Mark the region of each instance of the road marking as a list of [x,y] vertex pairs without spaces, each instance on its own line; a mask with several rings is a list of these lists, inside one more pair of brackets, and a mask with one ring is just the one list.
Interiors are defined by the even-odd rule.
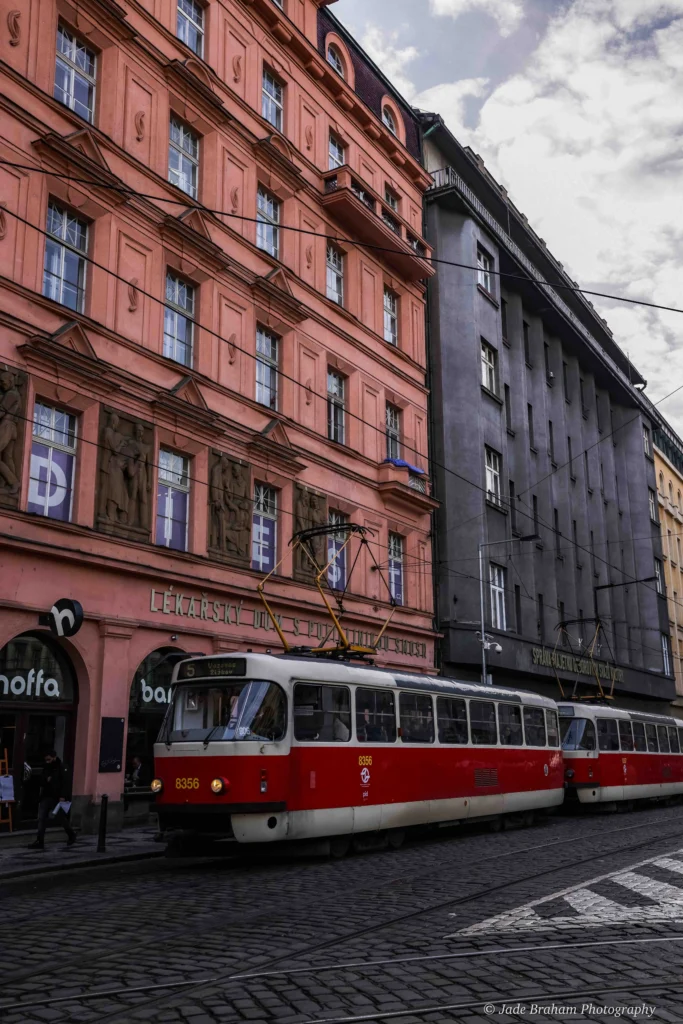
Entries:
[[[667,921],[683,921],[683,879],[680,886],[659,881],[637,871],[650,865],[683,875],[683,849],[677,849],[668,855],[653,857],[630,866],[626,871],[622,868],[559,891],[445,936],[449,938],[479,935],[491,932],[500,933],[516,933],[555,929],[572,929],[590,927],[602,927],[607,924],[628,923],[650,924]],[[590,887],[609,880],[624,889],[624,904],[603,896]],[[549,917],[540,915],[536,909],[553,901],[565,901],[568,913]],[[628,906],[628,892],[634,892],[653,901],[653,906]]]

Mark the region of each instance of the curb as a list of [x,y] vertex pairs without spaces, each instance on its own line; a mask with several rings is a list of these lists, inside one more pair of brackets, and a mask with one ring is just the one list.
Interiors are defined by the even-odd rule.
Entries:
[[93,859],[72,863],[52,864],[40,866],[21,868],[0,873],[0,887],[5,880],[15,880],[21,878],[72,870],[93,868],[106,864],[110,864],[136,860],[145,860],[163,856],[165,850],[148,851],[135,853],[125,853],[108,855],[104,854],[97,859]]

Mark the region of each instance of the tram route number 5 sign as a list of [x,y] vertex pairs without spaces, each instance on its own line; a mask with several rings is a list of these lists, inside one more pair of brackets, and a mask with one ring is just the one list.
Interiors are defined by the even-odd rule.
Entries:
[[39,615],[39,624],[48,627],[53,635],[60,637],[69,637],[75,635],[81,628],[84,616],[82,605],[77,600],[63,598],[56,601],[48,613]]

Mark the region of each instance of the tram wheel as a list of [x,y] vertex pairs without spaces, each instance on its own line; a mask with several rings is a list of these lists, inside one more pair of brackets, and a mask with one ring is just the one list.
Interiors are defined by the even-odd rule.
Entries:
[[523,813],[522,818],[522,827],[527,828],[532,827],[534,823],[534,814],[533,810],[528,810]]
[[489,830],[494,833],[498,833],[502,830],[503,826],[503,820],[502,815],[491,820],[489,824]]
[[393,850],[399,849],[404,843],[406,835],[405,830],[401,829],[395,829],[388,832],[387,839],[389,848]]
[[351,838],[342,836],[330,839],[329,844],[329,853],[331,858],[336,859],[341,859],[346,856],[351,846]]

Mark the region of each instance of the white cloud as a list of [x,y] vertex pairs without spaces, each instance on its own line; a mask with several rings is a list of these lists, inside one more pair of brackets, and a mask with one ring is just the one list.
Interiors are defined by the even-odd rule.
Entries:
[[509,35],[517,28],[521,22],[524,13],[522,0],[430,0],[430,6],[433,14],[457,18],[467,12],[478,11],[488,14],[497,21],[502,35]]
[[413,97],[413,104],[420,109],[441,114],[458,137],[461,142],[470,134],[468,129],[464,127],[465,115],[465,102],[469,97],[479,98],[484,95],[488,82],[488,78],[472,78],[450,83],[445,83],[427,89]]
[[397,45],[399,31],[385,32],[380,26],[373,24],[367,24],[360,43],[371,58],[391,81],[401,94],[411,103],[415,90],[415,86],[405,73],[405,67],[419,56],[419,51],[413,46],[401,47]]
[[[480,78],[433,87],[417,97],[421,105],[438,109],[460,140],[476,149],[569,272],[587,288],[681,306],[680,268],[683,261],[683,225],[680,221],[683,162],[683,0],[576,0],[550,21],[548,31],[522,71],[497,87],[482,105],[477,126],[469,131],[462,128],[462,102],[466,95],[481,95],[485,85]],[[649,382],[648,395],[656,401],[683,380],[683,316],[594,299],[620,343]],[[683,435],[683,392],[661,408]],[[439,6],[460,7],[458,0],[438,0]]]

